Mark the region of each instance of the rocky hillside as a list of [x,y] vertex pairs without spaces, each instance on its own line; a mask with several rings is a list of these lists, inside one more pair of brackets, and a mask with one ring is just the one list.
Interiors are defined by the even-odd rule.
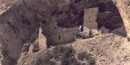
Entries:
[[[70,58],[71,59],[71,58],[72,57],[76,57],[74,58],[78,60],[76,61],[75,59],[76,64],[74,65],[81,65],[81,63],[85,64],[86,65],[129,65],[130,63],[130,42],[127,41],[127,38],[124,38],[124,37],[113,34],[103,34],[92,38],[84,39],[77,39],[75,42],[63,45],[60,45],[59,50],[56,46],[56,49],[55,47],[49,48],[45,51],[40,51],[36,53],[24,55],[22,55],[19,61],[19,64],[17,65],[37,65],[37,63],[42,64],[49,65],[53,65],[53,64],[57,65],[65,65],[63,64],[62,64],[62,60],[65,62],[70,63],[69,65],[72,63],[75,63],[71,60],[70,61],[72,62],[66,61],[64,61],[63,57],[64,59],[64,54],[68,54],[66,56],[66,57],[70,55],[69,59]],[[85,61],[86,56],[84,56],[84,54],[86,53],[88,54],[89,54],[89,58],[87,61],[86,59]],[[84,60],[80,61],[79,59],[82,59],[83,56],[84,59]],[[63,56],[62,55],[58,55],[59,53],[63,53]],[[47,60],[48,59],[51,57],[55,57],[49,60]],[[88,61],[92,63],[94,64],[89,64]],[[73,55],[71,57],[71,55],[71,54],[75,54]],[[81,55],[79,58],[79,54],[81,54]],[[51,62],[47,64],[46,64],[47,62]],[[67,47],[67,49],[63,48],[66,47]],[[61,58],[57,58],[59,57],[61,56]],[[75,52],[73,51],[74,48]],[[56,54],[59,56],[54,55]],[[87,59],[88,57],[88,55],[87,54]],[[56,59],[58,60],[53,60]],[[73,49],[71,49],[72,47]],[[52,50],[53,48],[53,52]],[[82,55],[82,53],[83,53],[83,55]],[[45,59],[46,61],[45,63]],[[54,63],[52,64],[50,63]],[[67,50],[67,53],[66,52]],[[53,54],[50,54],[51,53]]]
[[93,38],[81,40],[76,41],[78,42],[72,43],[73,47],[77,50],[75,51],[79,51],[77,52],[80,53],[83,51],[87,51],[85,52],[92,54],[93,56],[96,60],[96,65],[129,65],[130,63],[130,54],[129,56],[130,50],[130,44],[127,40],[127,38],[124,38],[120,36],[112,34],[106,34],[98,36],[97,36]]

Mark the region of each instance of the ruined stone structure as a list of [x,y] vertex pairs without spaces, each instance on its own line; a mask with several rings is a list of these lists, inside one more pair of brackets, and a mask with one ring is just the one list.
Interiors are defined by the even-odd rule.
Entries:
[[[104,33],[112,33],[120,35],[126,37],[127,36],[123,21],[121,17],[118,13],[118,11],[113,14],[114,13],[108,10],[109,11],[104,11],[102,8],[102,12],[101,10],[100,12],[101,8],[95,7],[93,8],[89,8],[84,10],[84,26],[89,28],[92,29],[97,29],[97,31]],[[119,30],[116,29],[117,27],[118,29]]]
[[47,39],[47,44],[49,44],[53,45],[61,43],[70,42],[75,40],[75,35],[79,33],[79,31],[78,27],[72,28],[66,28],[58,27],[57,22],[50,22],[52,23],[43,24],[43,28],[42,26],[43,30],[43,34],[45,34]]
[[97,20],[96,22],[98,13],[98,7],[94,8],[85,9],[84,14],[84,26],[92,29],[97,29],[98,27]]

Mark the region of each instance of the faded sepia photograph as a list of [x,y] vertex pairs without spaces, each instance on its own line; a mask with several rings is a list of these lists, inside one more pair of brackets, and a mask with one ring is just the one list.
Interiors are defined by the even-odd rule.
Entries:
[[130,0],[0,0],[0,65],[130,65]]

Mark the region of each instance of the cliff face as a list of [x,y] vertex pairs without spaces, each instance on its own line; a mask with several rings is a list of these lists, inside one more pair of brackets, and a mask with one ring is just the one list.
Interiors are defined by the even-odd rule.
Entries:
[[117,7],[120,13],[122,18],[127,32],[127,36],[130,37],[130,14],[129,16],[130,12],[130,1],[128,0],[113,0],[113,1]]
[[[3,46],[3,49],[7,50],[7,53],[4,53],[4,54],[8,55],[4,57],[2,61],[2,65],[10,65],[12,64],[12,60],[15,61],[14,64],[16,63],[17,59],[21,56],[20,55],[23,45],[27,43],[27,44],[30,43],[34,42],[35,38],[36,39],[38,31],[39,23],[37,23],[36,18],[36,14],[29,8],[27,6],[25,3],[26,2],[19,1],[14,0],[14,1],[7,2],[9,1],[7,1],[3,2],[2,6],[0,8],[1,8],[0,11],[1,15],[0,13],[0,42]],[[8,59],[8,63],[7,61]]]
[[[50,0],[0,0],[0,43],[4,46],[2,47],[8,51],[7,56],[3,59],[9,59],[9,58],[14,61],[16,61],[20,56],[20,54],[24,44],[28,44],[36,42],[35,41],[35,40],[38,36],[39,23],[45,23],[58,22],[57,26],[58,25],[60,27],[64,27],[68,28],[69,27],[74,27],[83,24],[84,9],[92,7],[100,7],[101,13],[103,8],[103,13],[104,12],[107,11],[116,11],[118,10],[114,8],[114,10],[110,8],[111,9],[104,9],[104,8],[107,8],[102,6],[105,4],[108,3],[112,3],[112,1],[110,0],[52,0],[54,1]],[[125,4],[127,0],[125,1],[119,0],[115,0],[114,3],[116,3],[117,7],[118,7],[124,22],[128,33],[129,29],[129,15],[126,15],[130,12],[129,11],[128,5]],[[120,14],[118,13],[114,15],[111,16],[120,16]],[[110,26],[107,26],[108,28],[112,26],[110,22]],[[107,25],[105,24],[101,24],[101,26],[103,25]],[[110,5],[108,4],[105,6]],[[9,65],[12,65],[10,64],[6,64]],[[5,64],[3,64],[3,65],[7,65]],[[123,3],[123,7],[122,5]],[[108,20],[107,18],[106,20]],[[100,21],[99,23],[101,23]],[[11,63],[11,61],[9,62]],[[103,2],[103,5],[102,4]]]

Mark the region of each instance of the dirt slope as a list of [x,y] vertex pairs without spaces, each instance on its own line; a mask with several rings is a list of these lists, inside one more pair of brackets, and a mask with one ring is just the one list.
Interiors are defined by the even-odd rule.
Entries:
[[81,40],[76,41],[78,42],[72,43],[72,44],[74,48],[75,48],[78,53],[81,53],[79,52],[85,51],[93,55],[93,56],[96,60],[96,65],[130,65],[130,42],[128,42],[126,38],[116,35],[112,34],[106,34],[98,36],[97,36],[93,38]]
[[[60,46],[72,46],[75,50],[77,54],[82,52],[86,52],[92,55],[93,58],[95,59],[96,65],[130,65],[130,42],[127,41],[127,39],[121,36],[120,36],[113,34],[103,34],[92,38],[86,39],[77,39],[75,42],[63,45]],[[21,58],[18,65],[33,65],[31,64],[35,65],[36,62],[35,62],[38,58],[42,57],[43,59],[45,55],[44,54],[46,51],[45,52],[41,51],[40,52],[39,51],[37,55],[36,53],[31,56],[31,55],[27,57],[26,55]],[[21,59],[25,57],[29,59]],[[48,50],[49,50],[53,48],[48,48]],[[25,61],[23,64],[23,60]],[[34,60],[34,64],[33,62]]]

